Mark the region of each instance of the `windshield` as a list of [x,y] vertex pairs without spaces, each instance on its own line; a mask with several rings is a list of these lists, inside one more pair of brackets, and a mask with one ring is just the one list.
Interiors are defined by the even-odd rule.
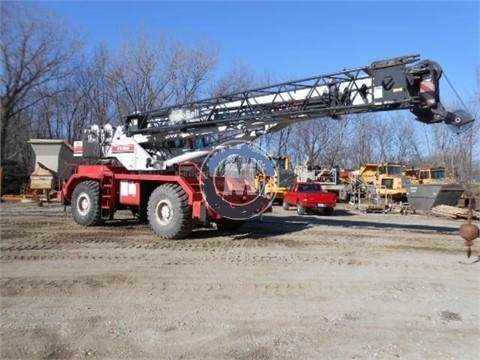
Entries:
[[433,170],[431,176],[432,174],[432,179],[442,179],[446,178],[446,171],[442,169],[443,170]]
[[401,165],[390,165],[386,166],[381,166],[378,168],[378,172],[379,174],[396,175],[402,175],[402,170],[403,170]]
[[299,191],[302,192],[321,192],[322,190],[321,186],[318,184],[303,184],[299,186]]
[[270,158],[271,162],[273,167],[276,168],[283,170],[286,168],[286,158],[272,158],[274,157]]

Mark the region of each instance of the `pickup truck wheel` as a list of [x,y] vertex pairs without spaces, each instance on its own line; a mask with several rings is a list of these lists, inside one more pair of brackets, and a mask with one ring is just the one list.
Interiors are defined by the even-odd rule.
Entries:
[[327,215],[331,215],[333,214],[333,210],[334,210],[332,207],[328,207],[324,209],[324,214]]
[[223,218],[216,221],[217,229],[222,232],[231,231],[235,230],[243,226],[245,222],[244,220],[236,220],[227,218]]
[[88,226],[97,225],[101,222],[100,187],[99,181],[84,181],[78,184],[73,191],[71,204],[72,206],[72,214],[76,222],[81,225]]
[[289,210],[289,205],[284,198],[283,201],[282,206],[284,210]]
[[150,226],[159,237],[166,239],[176,239],[183,238],[189,235],[195,226],[195,222],[192,216],[192,208],[188,203],[188,196],[182,187],[176,184],[164,184],[157,187],[150,196],[148,203],[148,218]]
[[298,203],[297,206],[297,214],[300,215],[304,215],[305,213],[305,207],[300,203]]

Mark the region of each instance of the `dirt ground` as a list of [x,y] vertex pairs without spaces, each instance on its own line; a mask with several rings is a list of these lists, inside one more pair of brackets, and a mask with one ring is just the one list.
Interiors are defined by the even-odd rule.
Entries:
[[478,239],[469,260],[457,229],[466,221],[434,217],[426,215],[366,214],[343,205],[331,216],[298,215],[275,206],[273,213],[265,216],[263,224],[254,219],[230,236],[220,236],[215,229],[198,230],[187,240],[168,241],[157,238],[147,226],[130,221],[118,221],[100,227],[86,228],[76,224],[69,213],[56,203],[40,207],[31,203],[2,203],[0,207],[1,243],[1,357],[6,358],[75,358],[251,359],[478,359],[480,355],[480,270]]

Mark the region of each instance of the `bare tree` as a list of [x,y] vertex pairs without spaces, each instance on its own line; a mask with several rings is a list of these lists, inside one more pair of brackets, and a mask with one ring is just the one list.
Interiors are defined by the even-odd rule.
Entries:
[[299,123],[292,126],[291,133],[289,139],[295,164],[307,163],[313,165],[321,165],[330,166],[337,165],[341,162],[343,155],[342,147],[346,146],[347,121],[343,120],[338,121],[326,118],[322,118],[317,120]]
[[223,75],[216,81],[211,83],[208,89],[208,97],[218,97],[224,95],[230,94],[237,93],[250,89],[255,86],[256,80],[253,71],[248,67],[238,63],[231,65],[229,72]]
[[109,78],[114,86],[112,90],[119,114],[124,116],[135,111],[142,111],[157,108],[162,106],[172,98],[172,91],[170,87],[169,76],[169,70],[170,56],[167,52],[167,48],[166,39],[160,38],[154,42],[146,33],[142,32],[136,36],[132,36],[124,41],[121,50],[112,57],[112,66],[109,72]]
[[376,142],[378,146],[378,152],[377,156],[380,161],[384,162],[388,161],[403,164],[412,164],[420,155],[420,151],[415,129],[416,124],[412,118],[409,118],[409,114],[404,112],[396,112],[379,118],[376,123]]
[[150,110],[173,104],[194,100],[198,98],[207,82],[217,60],[217,51],[202,45],[196,48],[187,48],[178,42],[168,40],[162,37],[156,37],[140,31],[137,35],[126,39],[119,53],[115,57],[108,76],[110,81],[114,84],[112,93],[120,115],[124,116],[135,111],[141,111]]
[[4,1],[0,3],[2,16],[1,27],[1,59],[2,65],[1,88],[1,146],[2,158],[12,157],[21,150],[22,144],[15,140],[11,141],[18,131],[27,131],[29,127],[28,120],[21,116],[27,109],[64,90],[57,86],[62,79],[71,74],[70,63],[81,47],[80,37],[68,29],[58,15],[47,12],[31,3],[25,2],[19,3]]
[[204,85],[209,81],[218,57],[218,51],[205,45],[190,49],[179,43],[173,43],[172,60],[170,68],[170,80],[172,84],[174,96],[173,102],[177,104],[194,100],[198,100]]
[[373,114],[367,114],[358,114],[352,115],[348,131],[348,135],[346,149],[347,152],[345,157],[346,161],[345,166],[349,168],[359,168],[362,164],[375,161],[376,145],[376,128],[378,125]]
[[[477,120],[471,124],[471,126],[456,134],[454,153],[451,155],[454,160],[452,163],[452,169],[455,165],[455,174],[460,182],[468,183],[475,179],[475,164],[480,161],[480,151],[479,147],[480,143],[480,125]],[[477,119],[480,114],[480,102],[477,97],[469,101],[465,104],[458,105],[456,108],[467,108],[469,113],[475,118]]]
[[77,118],[77,126],[83,127],[92,123],[103,124],[114,122],[117,115],[116,108],[112,91],[113,85],[109,79],[110,65],[112,58],[110,52],[105,44],[101,44],[95,49],[91,58],[85,58],[81,60],[83,66],[76,66],[77,70],[73,79],[74,86],[78,87],[79,93],[77,96],[88,110],[88,115],[83,119]]

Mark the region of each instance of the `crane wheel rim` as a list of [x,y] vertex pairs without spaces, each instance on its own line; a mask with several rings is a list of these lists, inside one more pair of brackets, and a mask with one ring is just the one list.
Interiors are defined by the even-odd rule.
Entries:
[[173,214],[172,203],[167,199],[163,199],[157,203],[155,212],[156,218],[159,223],[164,226],[169,224],[172,220],[173,218]]
[[78,197],[77,204],[77,209],[80,215],[82,216],[86,216],[89,212],[91,208],[91,200],[87,193],[82,192]]

